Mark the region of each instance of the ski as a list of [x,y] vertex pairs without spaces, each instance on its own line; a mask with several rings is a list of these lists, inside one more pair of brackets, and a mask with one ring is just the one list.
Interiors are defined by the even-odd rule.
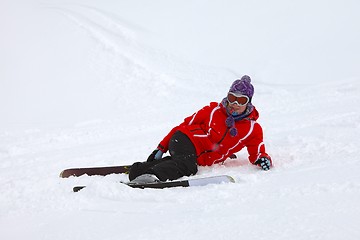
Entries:
[[184,180],[179,180],[164,182],[144,183],[140,184],[134,183],[127,183],[125,184],[133,188],[142,188],[140,189],[149,188],[156,188],[161,189],[165,188],[178,187],[185,187],[204,186],[210,184],[217,184],[235,182],[235,181],[231,176],[225,175],[218,175],[220,176],[205,177],[192,179]]
[[112,174],[128,173],[130,169],[131,165],[122,165],[124,166],[119,166],[99,167],[79,168],[64,169],[60,174],[61,179],[62,178],[67,178],[72,176],[77,177],[78,177],[85,174],[89,176],[98,175],[103,176],[107,175]]
[[[121,182],[121,183],[133,188],[141,188],[139,189],[151,188],[160,189],[176,187],[185,187],[204,186],[210,184],[232,183],[236,182],[235,181],[231,176],[225,175],[218,175],[220,176],[205,177],[192,179],[182,180],[169,181],[165,182],[143,183],[141,184],[128,182],[128,183]],[[77,192],[86,187],[87,186],[77,186],[73,188],[73,192]]]

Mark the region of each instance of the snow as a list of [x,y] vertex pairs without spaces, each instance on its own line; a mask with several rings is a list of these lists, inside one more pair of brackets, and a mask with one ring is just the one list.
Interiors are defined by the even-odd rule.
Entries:
[[[360,239],[360,194],[359,157],[360,113],[357,105],[360,101],[360,30],[359,2],[354,0],[251,1],[219,0],[170,1],[60,0],[42,1],[0,0],[0,187],[0,228],[2,239],[204,239]],[[125,175],[98,176],[60,179],[58,175],[64,168],[120,165],[145,160],[165,134],[185,117],[212,101],[220,101],[225,95],[231,83],[244,74],[251,75],[255,88],[254,104],[260,112],[259,122],[263,126],[267,151],[271,154],[275,167],[270,171],[264,172],[249,164],[246,151],[239,153],[237,159],[212,167],[201,167],[197,177],[227,174],[235,177],[236,183],[159,190],[149,189],[133,189],[117,183],[128,179]],[[88,187],[77,193],[72,193],[72,186],[84,184]]]

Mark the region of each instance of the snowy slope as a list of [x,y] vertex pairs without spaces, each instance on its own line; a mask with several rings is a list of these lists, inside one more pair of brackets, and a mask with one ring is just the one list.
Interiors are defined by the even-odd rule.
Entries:
[[[355,1],[251,1],[173,1],[157,0],[117,1],[113,0],[41,1],[1,0],[0,5],[0,202],[0,228],[2,239],[285,239],[360,239],[360,206],[360,185],[358,152],[359,148],[360,114],[357,104],[360,100],[360,61],[359,3]],[[244,74],[252,76],[255,87],[254,103],[260,111],[260,122],[264,129],[266,146],[276,165],[270,172],[263,172],[248,163],[246,151],[239,153],[237,160],[228,160],[225,165],[199,168],[199,176],[230,174],[236,179],[236,183],[201,187],[158,190],[131,189],[116,182],[128,179],[123,175],[59,179],[58,174],[65,168],[81,166],[101,166],[127,164],[145,159],[167,132],[184,118],[211,101],[221,101],[233,80]],[[89,187],[76,194],[71,192],[72,186],[86,183]]]

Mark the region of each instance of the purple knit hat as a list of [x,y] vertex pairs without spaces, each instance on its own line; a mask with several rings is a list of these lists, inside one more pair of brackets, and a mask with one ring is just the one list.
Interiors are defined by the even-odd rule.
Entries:
[[251,79],[249,76],[245,75],[240,78],[242,79],[235,80],[231,86],[229,90],[229,92],[233,92],[232,93],[245,95],[249,97],[251,99],[254,93],[254,88],[252,84],[251,83]]

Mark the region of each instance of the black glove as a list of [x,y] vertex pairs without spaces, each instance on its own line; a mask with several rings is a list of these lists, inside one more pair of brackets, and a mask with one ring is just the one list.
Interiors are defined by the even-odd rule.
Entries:
[[161,150],[157,149],[153,151],[149,156],[147,160],[147,162],[151,162],[155,160],[160,159],[162,158],[163,152]]
[[271,160],[269,158],[265,157],[262,157],[260,158],[254,162],[254,164],[260,166],[263,170],[268,171],[266,170],[270,170],[271,164]]
[[231,159],[236,159],[238,157],[234,154],[233,154],[228,157]]

